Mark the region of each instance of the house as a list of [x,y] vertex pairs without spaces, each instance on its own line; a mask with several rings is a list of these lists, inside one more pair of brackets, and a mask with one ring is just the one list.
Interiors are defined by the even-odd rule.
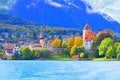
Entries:
[[41,49],[41,45],[40,45],[39,41],[33,41],[35,42],[30,42],[29,47],[31,49]]
[[111,36],[115,37],[113,38],[117,40],[115,41],[120,41],[120,34],[119,33],[115,33]]
[[67,42],[70,36],[68,35],[63,35],[62,40],[63,42]]
[[47,40],[47,47],[48,49],[52,48],[52,44],[53,40]]
[[40,36],[39,42],[42,48],[44,48],[45,44],[45,42],[44,37]]
[[5,51],[7,58],[8,59],[12,59],[12,57],[13,57],[15,52],[19,52],[17,53],[20,54],[20,47],[18,45],[14,44],[9,44],[5,47]]
[[89,25],[87,23],[84,27],[83,32],[83,40],[85,48],[85,50],[90,50],[91,48],[92,43],[94,38],[94,34],[92,34],[92,31]]

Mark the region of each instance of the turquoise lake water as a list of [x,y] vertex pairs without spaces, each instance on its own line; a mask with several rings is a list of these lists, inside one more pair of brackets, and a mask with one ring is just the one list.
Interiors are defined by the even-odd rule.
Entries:
[[118,61],[2,61],[1,59],[0,64],[0,80],[120,80],[120,62]]

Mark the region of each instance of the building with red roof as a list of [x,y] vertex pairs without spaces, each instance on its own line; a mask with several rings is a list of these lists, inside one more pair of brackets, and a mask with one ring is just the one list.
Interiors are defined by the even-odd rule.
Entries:
[[20,54],[20,47],[18,45],[14,44],[9,44],[5,46],[5,51],[7,58],[8,59],[12,59],[12,57],[13,57],[15,52],[19,52],[17,53]]
[[91,29],[89,25],[90,24],[86,24],[83,29],[83,39],[84,45],[86,50],[90,50],[91,48],[92,43],[94,38],[94,34],[93,34]]

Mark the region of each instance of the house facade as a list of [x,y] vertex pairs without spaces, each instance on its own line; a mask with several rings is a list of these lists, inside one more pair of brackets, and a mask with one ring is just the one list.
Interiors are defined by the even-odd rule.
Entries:
[[15,52],[19,52],[17,53],[20,54],[20,47],[15,44],[8,44],[5,49],[5,51],[7,59],[12,59],[12,57],[13,57]]

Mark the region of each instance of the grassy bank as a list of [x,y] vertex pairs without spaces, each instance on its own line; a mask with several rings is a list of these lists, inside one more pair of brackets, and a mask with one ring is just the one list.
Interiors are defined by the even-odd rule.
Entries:
[[51,60],[72,60],[69,55],[64,54],[60,53],[56,54],[54,54],[51,58]]

